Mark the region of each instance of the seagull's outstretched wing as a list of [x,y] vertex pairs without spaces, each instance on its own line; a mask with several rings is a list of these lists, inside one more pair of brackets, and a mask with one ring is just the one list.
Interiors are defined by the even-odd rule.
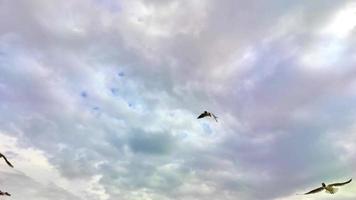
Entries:
[[7,164],[8,165],[13,168],[13,166],[7,159],[4,155],[0,153],[0,158],[3,158]]
[[312,194],[320,192],[324,190],[324,188],[323,187],[319,187],[319,188],[312,190],[306,193],[303,194],[305,195]]
[[337,183],[330,184],[327,186],[332,186],[333,187],[338,186],[342,186],[347,184],[351,182],[353,180],[351,179],[345,182],[339,183]]
[[212,114],[212,115],[216,122],[218,122],[217,118],[218,118],[216,115]]
[[0,196],[7,195],[7,196],[11,196],[12,195],[7,192],[4,192],[0,191]]
[[1,195],[11,196],[12,195],[7,192],[1,192],[0,190],[0,195]]
[[207,113],[203,113],[201,114],[196,118],[198,119],[206,117],[208,114]]

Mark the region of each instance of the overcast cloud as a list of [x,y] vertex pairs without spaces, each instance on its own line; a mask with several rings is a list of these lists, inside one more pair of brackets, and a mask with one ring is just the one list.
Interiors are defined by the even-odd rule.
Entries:
[[[62,200],[228,200],[232,199],[249,200],[325,200],[331,197],[324,193],[304,197],[294,195],[320,186],[321,182],[343,181],[356,176],[356,27],[356,5],[354,1],[339,0],[289,1],[285,0],[251,1],[235,0],[127,0],[82,0],[60,1],[34,0],[0,0],[0,150],[15,164],[13,170],[0,161],[0,190],[10,192],[12,200]],[[336,200],[356,199],[356,185],[352,182],[332,197]],[[220,118],[218,123],[211,119],[196,120],[196,116],[205,110],[213,111]]]

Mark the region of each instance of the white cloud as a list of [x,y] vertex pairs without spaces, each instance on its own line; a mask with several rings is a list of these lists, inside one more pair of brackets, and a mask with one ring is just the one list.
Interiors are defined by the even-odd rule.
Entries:
[[342,39],[349,36],[352,32],[356,26],[356,4],[354,3],[348,3],[341,9],[335,13],[331,20],[328,24],[321,32],[323,34],[329,34],[335,37]]

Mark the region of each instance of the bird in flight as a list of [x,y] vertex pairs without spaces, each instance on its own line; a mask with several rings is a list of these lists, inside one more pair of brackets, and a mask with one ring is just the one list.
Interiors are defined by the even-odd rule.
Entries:
[[0,196],[5,196],[3,195],[10,196],[12,195],[7,192],[4,192],[0,191]]
[[0,154],[0,158],[3,158],[7,164],[8,165],[13,168],[13,166],[1,152]]
[[206,117],[213,117],[214,118],[216,122],[218,122],[217,119],[219,117],[216,116],[212,113],[205,111],[196,118],[198,119]]
[[327,185],[324,183],[322,183],[322,187],[317,188],[306,193],[305,193],[301,195],[305,195],[317,193],[322,191],[325,190],[325,192],[332,194],[336,193],[338,190],[339,189],[334,187],[336,187],[345,185],[351,182],[353,180],[351,179],[345,182],[339,183],[335,183]]

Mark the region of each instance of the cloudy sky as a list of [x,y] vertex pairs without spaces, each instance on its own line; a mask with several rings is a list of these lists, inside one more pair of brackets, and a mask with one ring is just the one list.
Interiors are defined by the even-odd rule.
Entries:
[[[323,193],[307,196],[294,195],[320,186],[322,182],[344,181],[356,175],[356,3],[351,0],[265,0],[67,0],[0,0],[0,151],[6,155],[14,165],[14,170],[0,161],[0,190],[11,192],[13,200],[279,200],[330,200],[330,195]],[[356,183],[350,183],[333,196],[333,200],[350,200],[356,198]],[[219,116],[218,124],[211,119],[196,120],[197,115],[206,109]]]

